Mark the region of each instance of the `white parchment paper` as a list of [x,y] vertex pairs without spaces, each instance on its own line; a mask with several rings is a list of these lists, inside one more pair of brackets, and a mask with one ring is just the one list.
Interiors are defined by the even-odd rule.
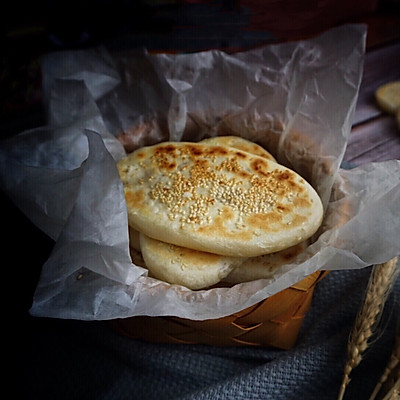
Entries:
[[[31,310],[32,315],[90,320],[109,319],[139,315],[172,315],[193,319],[210,319],[232,314],[284,289],[317,270],[362,268],[375,263],[384,262],[400,253],[400,160],[370,164],[350,170],[339,169],[350,131],[362,73],[366,29],[360,25],[347,25],[327,32],[311,40],[269,46],[231,55],[218,51],[176,55],[139,53],[111,56],[104,48],[49,54],[43,61],[44,89],[49,122],[47,126],[24,132],[3,143],[0,149],[1,185],[26,215],[57,243],[43,268]],[[283,163],[303,174],[319,192],[325,207],[324,223],[313,244],[295,260],[279,269],[273,278],[240,284],[233,287],[195,291],[149,278],[145,269],[133,264],[130,257],[126,207],[122,187],[115,164],[126,153],[121,143],[130,149],[164,140],[197,140],[222,133],[237,134],[263,144]]]

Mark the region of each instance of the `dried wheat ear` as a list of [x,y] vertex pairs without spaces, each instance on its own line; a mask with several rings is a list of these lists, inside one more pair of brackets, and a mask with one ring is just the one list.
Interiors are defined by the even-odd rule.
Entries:
[[350,374],[361,362],[365,351],[371,344],[369,340],[372,336],[381,317],[387,298],[393,287],[400,269],[397,265],[397,256],[387,262],[379,265],[375,265],[372,269],[362,305],[356,318],[354,326],[350,336],[347,348],[347,361],[344,368],[344,374],[338,398],[338,400],[343,400],[347,386],[350,382]]

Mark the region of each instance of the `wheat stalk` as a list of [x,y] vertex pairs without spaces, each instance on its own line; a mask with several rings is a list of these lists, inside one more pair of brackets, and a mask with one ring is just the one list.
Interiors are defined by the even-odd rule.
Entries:
[[[373,392],[369,399],[370,400],[374,400],[381,389],[383,384],[385,383],[390,375],[400,363],[400,322],[399,324],[399,328],[397,332],[394,348],[388,363],[379,381],[375,387]],[[400,376],[394,378],[397,380],[397,384],[399,384]],[[400,369],[398,369],[398,373],[400,374]]]
[[397,257],[387,262],[374,266],[371,273],[362,306],[356,318],[355,324],[352,331],[347,348],[347,361],[345,365],[343,378],[339,393],[338,400],[342,400],[346,389],[350,381],[350,373],[360,364],[364,352],[369,346],[369,340],[373,333],[382,313],[387,298],[392,288],[398,273],[398,268],[396,268],[397,261]]
[[400,397],[400,377],[399,377],[392,387],[382,400],[398,400]]

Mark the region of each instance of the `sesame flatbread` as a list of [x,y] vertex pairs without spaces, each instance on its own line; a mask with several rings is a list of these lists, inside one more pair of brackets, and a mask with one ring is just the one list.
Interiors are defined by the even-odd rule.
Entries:
[[246,139],[242,138],[238,136],[215,136],[217,137],[208,138],[201,141],[200,143],[204,143],[209,145],[213,145],[228,146],[260,156],[270,160],[274,162],[277,162],[275,158],[266,150],[261,146]]
[[[243,263],[245,259],[243,258],[224,256],[193,250],[152,239],[145,235],[141,234],[130,226],[129,229],[130,245],[132,249],[131,254],[135,263],[142,266],[144,265],[149,269],[150,275],[156,278],[172,284],[180,284],[194,290],[202,289],[215,285],[228,276],[228,277],[236,270],[241,269],[237,266]],[[203,140],[202,143],[234,147],[238,149],[262,156],[275,162],[275,160],[272,155],[260,146],[240,137],[232,136],[221,136]],[[232,276],[229,282],[236,283],[235,280],[244,273],[239,271],[238,273]],[[253,266],[245,269],[251,274]],[[142,238],[142,245],[140,245],[140,235]]]
[[291,262],[302,252],[308,247],[308,240],[300,243],[287,249],[274,253],[253,257],[247,258],[238,266],[222,281],[226,283],[234,284],[251,281],[259,279],[265,279],[273,277],[276,270],[282,266]]
[[397,111],[400,107],[400,81],[390,82],[385,84],[381,86],[376,90],[375,95],[377,103],[381,109],[387,112],[395,115]]
[[144,261],[151,275],[156,278],[172,284],[179,284],[185,286],[190,289],[195,290],[209,287],[219,282],[231,272],[242,260],[236,257],[223,256],[190,249],[178,246],[153,239],[141,233],[140,236],[140,245]]
[[201,143],[177,142],[167,142],[139,149],[127,156],[118,163],[118,168],[124,187],[130,226],[151,238],[191,249],[235,257],[252,257],[281,250],[301,242],[313,235],[321,224],[323,211],[319,196],[305,180],[293,171],[267,159],[232,148]]

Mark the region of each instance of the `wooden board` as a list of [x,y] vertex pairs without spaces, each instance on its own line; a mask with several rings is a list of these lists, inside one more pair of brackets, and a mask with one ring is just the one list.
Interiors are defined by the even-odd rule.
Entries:
[[344,158],[344,160],[355,166],[374,161],[383,161],[393,159],[400,159],[400,129],[397,124],[395,117],[384,112],[377,106],[374,94],[377,88],[381,85],[391,81],[400,80],[400,40],[382,47],[377,47],[370,50],[366,53],[364,67],[364,72],[354,117],[352,130]]

